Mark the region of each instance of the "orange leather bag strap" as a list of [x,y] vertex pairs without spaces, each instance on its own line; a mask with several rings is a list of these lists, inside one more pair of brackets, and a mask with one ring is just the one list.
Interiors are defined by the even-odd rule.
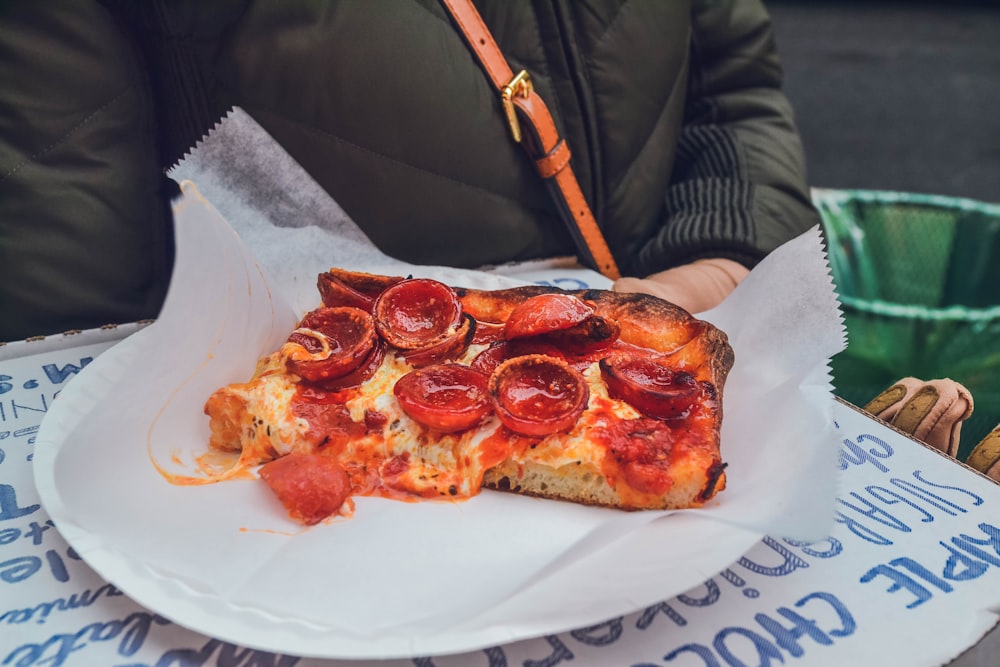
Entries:
[[578,248],[581,261],[612,279],[620,277],[619,270],[588,204],[585,199],[570,165],[570,151],[564,139],[560,137],[551,114],[543,101],[534,90],[529,74],[523,70],[515,75],[478,12],[470,0],[442,0],[499,94],[513,139],[524,146],[550,190]]

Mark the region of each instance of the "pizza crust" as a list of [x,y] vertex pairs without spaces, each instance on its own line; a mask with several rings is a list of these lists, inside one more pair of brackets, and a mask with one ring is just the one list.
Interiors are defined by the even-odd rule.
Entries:
[[485,472],[483,488],[555,500],[562,500],[580,504],[627,510],[665,510],[698,507],[725,488],[725,463],[713,461],[687,474],[666,493],[659,495],[623,494],[611,486],[606,478],[590,464],[554,467],[541,463],[528,461],[520,463],[510,459]]

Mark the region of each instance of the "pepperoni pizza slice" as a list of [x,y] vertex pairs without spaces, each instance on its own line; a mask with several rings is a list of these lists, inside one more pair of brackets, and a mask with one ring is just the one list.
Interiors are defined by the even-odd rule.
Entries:
[[598,290],[565,291],[541,285],[490,291],[452,287],[434,280],[385,276],[332,269],[318,277],[322,305],[305,316],[280,348],[259,361],[251,380],[217,389],[204,406],[211,428],[210,448],[239,453],[238,470],[261,466],[260,473],[293,517],[307,524],[351,511],[351,496],[378,496],[404,500],[430,498],[465,499],[485,488],[629,510],[685,508],[703,504],[726,486],[720,447],[723,387],[734,358],[725,333],[674,305],[650,296]]

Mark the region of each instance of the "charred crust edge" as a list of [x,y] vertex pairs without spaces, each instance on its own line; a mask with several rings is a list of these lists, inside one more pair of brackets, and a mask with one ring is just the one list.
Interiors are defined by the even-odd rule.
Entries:
[[720,461],[713,464],[707,472],[708,478],[705,486],[698,498],[699,502],[704,502],[712,498],[718,492],[716,488],[728,465],[727,463]]

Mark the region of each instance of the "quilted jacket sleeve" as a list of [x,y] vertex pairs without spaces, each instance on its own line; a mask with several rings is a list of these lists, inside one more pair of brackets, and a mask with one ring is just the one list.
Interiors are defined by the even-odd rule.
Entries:
[[157,316],[165,292],[171,264],[170,212],[162,189],[168,185],[158,166],[150,96],[133,49],[110,15],[98,3],[82,1],[69,3],[14,2],[0,4],[0,342]]
[[688,99],[671,185],[665,195],[665,224],[640,254],[639,269],[649,273],[704,257],[725,257],[751,267],[769,252],[820,221],[809,199],[804,155],[788,99],[781,90],[782,73],[767,12],[757,0],[693,2],[691,62]]

